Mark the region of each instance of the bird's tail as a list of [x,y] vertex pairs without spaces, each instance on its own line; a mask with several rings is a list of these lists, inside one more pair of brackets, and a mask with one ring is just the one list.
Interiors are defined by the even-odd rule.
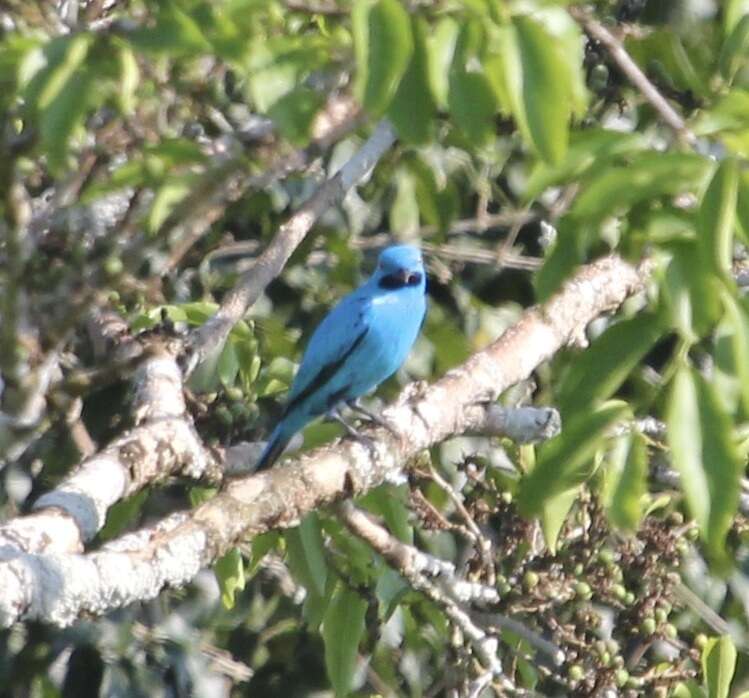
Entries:
[[282,453],[288,444],[291,438],[279,429],[275,429],[272,434],[256,465],[255,472],[265,470],[271,467]]

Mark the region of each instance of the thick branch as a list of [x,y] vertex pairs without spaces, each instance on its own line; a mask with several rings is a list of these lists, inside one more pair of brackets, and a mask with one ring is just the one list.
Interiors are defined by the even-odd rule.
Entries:
[[[205,449],[185,414],[181,372],[168,349],[157,357],[146,361],[135,377],[136,397],[134,408],[135,421],[143,426],[125,434],[100,453],[85,461],[55,490],[43,496],[35,505],[36,514],[9,522],[0,528],[0,551],[8,557],[20,550],[30,551],[79,552],[104,524],[108,507],[148,484],[182,471],[194,477],[208,476],[218,479],[215,460]],[[215,316],[194,334],[195,360],[222,346],[230,330],[283,267],[291,254],[323,212],[337,201],[370,171],[394,141],[394,132],[388,122],[382,122],[361,149],[284,224],[271,244],[228,296]],[[326,115],[328,121],[317,128],[319,143],[326,142],[352,121],[350,109],[341,107],[343,113]],[[57,517],[60,525],[48,526]]]
[[365,492],[388,480],[399,477],[402,468],[415,454],[453,435],[471,431],[486,422],[487,404],[516,382],[526,378],[564,345],[580,340],[588,323],[600,314],[617,308],[629,295],[643,288],[642,274],[615,255],[581,268],[562,290],[541,307],[528,309],[517,324],[505,332],[500,338],[425,390],[405,390],[398,402],[388,408],[383,416],[400,430],[400,440],[383,428],[371,428],[372,448],[348,439],[317,449],[267,472],[230,481],[217,496],[190,513],[175,515],[153,527],[131,534],[90,555],[22,555],[0,564],[0,624],[8,625],[24,617],[62,624],[70,623],[83,612],[101,613],[136,601],[155,597],[164,587],[183,584],[240,540],[268,530],[292,526],[313,509]]
[[41,496],[34,505],[34,513],[7,522],[0,527],[0,559],[14,557],[22,551],[33,553],[61,553],[82,551],[84,543],[92,539],[105,523],[108,509],[116,502],[136,492],[148,483],[160,481],[180,471],[196,478],[210,475],[217,466],[214,458],[205,448],[186,415],[180,371],[175,361],[167,354],[160,354],[147,360],[136,373],[135,382],[134,416],[139,425],[125,433],[100,452],[85,460],[55,489]]

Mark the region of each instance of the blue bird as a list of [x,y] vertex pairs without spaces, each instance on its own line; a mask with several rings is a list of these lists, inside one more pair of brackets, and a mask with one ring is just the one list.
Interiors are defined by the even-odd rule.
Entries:
[[315,418],[325,414],[343,423],[349,433],[356,434],[338,415],[337,408],[342,402],[372,418],[374,417],[356,403],[358,398],[376,387],[399,369],[408,355],[419,333],[426,311],[426,279],[420,250],[414,246],[402,245],[387,248],[380,254],[375,272],[365,283],[341,300],[325,317],[312,335],[288,396],[285,409],[258,462],[257,470],[266,469],[273,465],[293,436]]

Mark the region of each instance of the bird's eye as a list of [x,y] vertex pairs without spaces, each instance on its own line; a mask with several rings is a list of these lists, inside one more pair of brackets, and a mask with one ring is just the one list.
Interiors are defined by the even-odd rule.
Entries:
[[408,286],[417,286],[421,283],[422,275],[420,272],[413,272],[408,274],[406,281]]

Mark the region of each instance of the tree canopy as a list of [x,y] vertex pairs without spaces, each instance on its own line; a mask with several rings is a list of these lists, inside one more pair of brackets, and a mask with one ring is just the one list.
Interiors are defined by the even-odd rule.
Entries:
[[[0,9],[0,666],[4,692],[14,696],[309,696],[642,695],[721,698],[749,694],[748,480],[749,421],[749,4],[746,0],[437,0],[7,0]],[[272,471],[253,475],[252,468],[280,413],[306,341],[329,308],[371,272],[378,251],[395,241],[420,246],[429,272],[427,320],[406,365],[368,400],[393,428],[362,424],[370,443],[346,437],[337,424],[317,420]]]

